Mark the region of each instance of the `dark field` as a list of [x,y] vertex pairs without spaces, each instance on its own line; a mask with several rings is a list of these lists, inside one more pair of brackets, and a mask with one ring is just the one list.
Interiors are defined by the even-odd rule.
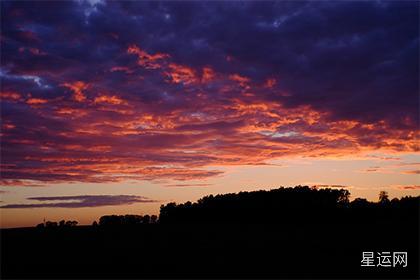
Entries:
[[[331,209],[326,201],[321,205],[310,207],[307,201],[300,206],[294,203],[287,206],[290,211],[274,209],[268,197],[289,195],[281,192],[253,194],[251,201],[241,196],[238,201],[248,201],[241,205],[230,197],[212,197],[208,200],[197,204],[172,206],[177,210],[166,211],[162,208],[159,223],[128,225],[102,224],[95,226],[7,229],[1,231],[2,245],[2,278],[382,278],[419,278],[419,231],[418,227],[419,209],[418,198],[363,205],[348,202],[340,203]],[[407,252],[408,258],[407,267],[361,267],[362,253],[367,251],[378,252]],[[213,213],[229,211],[223,206],[228,198],[233,215],[221,217]],[[269,208],[271,212],[263,217],[248,216],[246,209],[253,213],[265,212]],[[201,206],[200,220],[190,213],[196,213]],[[264,208],[260,203],[262,198],[266,202]],[[213,210],[211,204],[219,201]],[[310,196],[319,195],[311,192]],[[262,207],[259,211],[255,205]]]

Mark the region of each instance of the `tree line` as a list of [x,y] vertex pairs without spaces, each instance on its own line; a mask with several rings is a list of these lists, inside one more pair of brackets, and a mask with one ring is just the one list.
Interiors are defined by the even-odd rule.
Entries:
[[62,228],[69,227],[73,227],[77,226],[78,222],[73,220],[65,221],[66,220],[62,220],[58,222],[50,221],[46,221],[37,225],[36,227],[39,228],[56,228],[58,227]]
[[405,217],[411,217],[420,210],[420,196],[416,197],[407,196],[400,199],[396,198],[390,200],[386,191],[380,191],[378,202],[371,202],[362,198],[357,198],[350,202],[350,191],[343,189],[333,189],[329,188],[321,189],[305,186],[297,186],[293,188],[280,188],[267,191],[265,190],[205,196],[194,203],[188,202],[180,204],[170,203],[161,206],[159,219],[160,223],[233,223],[237,222],[244,223],[322,223],[365,222],[381,220],[382,218]]
[[[350,202],[350,191],[343,189],[333,189],[329,188],[321,189],[305,186],[297,186],[293,188],[281,187],[277,189],[214,195],[208,195],[193,203],[189,201],[179,204],[172,202],[165,205],[161,205],[159,217],[155,215],[107,215],[100,217],[99,222],[94,221],[92,226],[107,227],[132,226],[159,223],[165,224],[172,223],[229,223],[233,222],[260,223],[305,223],[361,221],[377,220],[382,217],[403,216],[418,212],[420,205],[420,196],[416,197],[407,196],[400,199],[396,198],[390,200],[386,191],[380,191],[378,202],[372,202],[362,198],[357,198]],[[57,222],[48,221],[36,226],[49,228],[58,227],[72,227],[77,225],[77,221],[63,221]]]

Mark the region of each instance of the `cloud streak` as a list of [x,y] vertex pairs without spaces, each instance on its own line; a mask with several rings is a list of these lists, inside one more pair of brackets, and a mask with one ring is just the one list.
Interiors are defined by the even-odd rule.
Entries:
[[396,185],[395,187],[402,190],[420,190],[420,185]]
[[136,203],[148,203],[159,202],[142,196],[128,195],[82,195],[80,196],[66,196],[44,197],[30,197],[26,199],[33,200],[42,202],[57,201],[61,202],[48,203],[26,204],[9,204],[0,206],[0,208],[9,209],[43,208],[75,208],[96,207],[109,206],[128,205]]
[[213,184],[203,183],[197,183],[195,184],[166,184],[165,187],[205,187],[210,186]]

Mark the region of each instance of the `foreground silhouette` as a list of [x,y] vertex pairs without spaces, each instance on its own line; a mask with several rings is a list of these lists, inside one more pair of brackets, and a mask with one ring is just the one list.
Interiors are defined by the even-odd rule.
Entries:
[[[49,226],[39,226],[35,228],[1,230],[2,245],[1,278],[308,278],[419,278],[419,223],[420,197],[408,197],[390,200],[385,192],[381,192],[379,201],[375,203],[359,198],[349,202],[350,193],[346,190],[330,189],[319,189],[299,186],[294,188],[282,188],[269,191],[242,192],[238,194],[207,196],[194,203],[177,204],[173,203],[162,205],[159,217],[146,215],[103,216],[91,226],[76,226],[76,221],[49,222]],[[408,260],[406,267],[361,266],[362,252],[407,252]]]

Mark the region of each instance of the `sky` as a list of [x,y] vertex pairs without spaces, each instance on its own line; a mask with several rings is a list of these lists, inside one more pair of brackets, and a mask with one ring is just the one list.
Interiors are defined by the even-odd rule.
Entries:
[[158,214],[160,205],[170,202],[194,201],[205,195],[303,185],[349,189],[352,198],[363,197],[373,201],[377,200],[379,191],[384,190],[392,197],[420,195],[419,110],[419,2],[415,1],[259,1],[165,2],[92,0],[88,1],[1,1],[1,142],[0,227],[32,226],[45,220],[72,219],[86,225],[106,214]]

